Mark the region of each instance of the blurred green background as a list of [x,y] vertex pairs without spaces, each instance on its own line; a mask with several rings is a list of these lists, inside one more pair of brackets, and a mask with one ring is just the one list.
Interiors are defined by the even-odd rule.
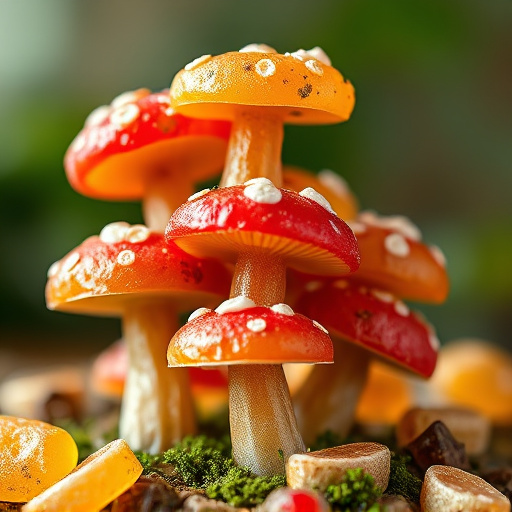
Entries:
[[79,196],[67,183],[62,166],[63,155],[90,111],[124,91],[146,86],[155,90],[168,86],[176,72],[197,56],[236,50],[251,42],[264,42],[283,52],[320,45],[356,87],[357,103],[352,119],[343,125],[320,127],[286,127],[283,161],[315,170],[330,168],[345,176],[363,207],[385,214],[406,214],[422,229],[426,243],[440,245],[447,257],[452,289],[449,299],[443,306],[419,306],[436,326],[442,342],[461,337],[481,337],[511,348],[512,314],[512,2],[489,0],[327,0],[305,1],[164,0],[128,1],[3,0],[0,5],[0,348],[13,351],[43,344],[93,352],[119,337],[119,323],[115,320],[95,319],[49,312],[45,310],[44,295],[47,268],[91,234],[97,234],[106,223],[118,220],[141,222],[140,204],[108,203]]

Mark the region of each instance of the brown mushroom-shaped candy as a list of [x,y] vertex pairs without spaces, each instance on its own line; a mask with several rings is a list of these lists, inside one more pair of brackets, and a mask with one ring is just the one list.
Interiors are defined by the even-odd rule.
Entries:
[[465,471],[451,466],[433,465],[426,472],[421,492],[420,502],[422,512],[456,512],[460,511],[471,512],[510,512],[511,504],[507,497],[481,478]]
[[[272,306],[283,302],[284,297],[286,266],[319,273],[342,274],[355,270],[358,264],[358,253],[355,238],[344,222],[324,206],[314,200],[291,191],[276,188],[268,179],[261,178],[248,181],[245,185],[215,189],[179,208],[170,219],[166,232],[167,238],[194,255],[217,256],[236,263],[230,297],[245,297],[257,306]],[[283,446],[284,458],[304,450],[304,445],[296,426],[288,390],[281,365],[274,361],[262,361],[259,365],[229,365],[229,376],[231,434],[235,459],[239,464],[248,466],[257,474],[276,474],[284,471],[283,463],[277,451],[281,440],[286,439],[287,447]],[[261,411],[265,411],[264,422],[265,428],[255,430],[256,424],[262,421]],[[262,381],[266,383],[264,393],[261,388]]]
[[50,268],[46,292],[48,308],[65,312],[122,317],[124,338],[128,346],[130,368],[124,392],[120,424],[120,433],[133,449],[158,452],[167,448],[186,434],[193,432],[195,427],[188,381],[188,373],[185,369],[168,370],[165,361],[167,343],[178,327],[177,313],[193,309],[199,303],[215,300],[227,294],[230,280],[229,274],[222,265],[212,261],[200,260],[185,253],[175,245],[166,243],[162,234],[153,232],[143,225],[131,226],[125,223],[114,223],[106,226],[99,235],[91,237]]
[[353,87],[331,64],[326,54],[318,47],[308,51],[301,50],[283,55],[265,45],[250,45],[237,52],[231,52],[217,56],[205,55],[193,61],[175,76],[170,89],[171,105],[179,112],[193,117],[232,120],[232,126],[227,159],[221,185],[226,186],[240,184],[251,178],[266,177],[272,180],[277,186],[281,186],[281,163],[280,159],[284,123],[301,124],[314,124],[335,123],[347,120],[352,112],[355,100]]
[[136,91],[123,93],[112,101],[110,105],[97,108],[88,117],[84,127],[74,140],[66,154],[64,164],[68,179],[75,190],[89,197],[110,200],[142,200],[145,222],[151,229],[162,232],[173,210],[193,194],[193,183],[210,178],[221,171],[224,163],[230,126],[226,121],[191,119],[175,112],[170,108],[168,90],[152,93],[147,89],[140,89]]
[[361,264],[357,273],[351,277],[359,282],[388,291],[403,299],[425,302],[442,303],[448,295],[449,283],[445,266],[446,262],[443,254],[437,246],[428,246],[421,242],[421,232],[410,220],[403,216],[379,216],[372,212],[362,212],[354,219],[348,222],[356,235],[361,254]]
[[351,425],[358,399],[365,383],[370,359],[375,355],[424,377],[430,376],[434,370],[439,343],[432,327],[420,316],[410,311],[408,307],[390,293],[364,287],[345,279],[341,279],[304,295],[297,305],[296,309],[318,321],[328,329],[334,340],[335,357],[333,366],[315,367],[295,397],[294,401],[297,418],[306,442],[312,442],[318,434],[326,430],[331,430],[341,435],[346,435]]

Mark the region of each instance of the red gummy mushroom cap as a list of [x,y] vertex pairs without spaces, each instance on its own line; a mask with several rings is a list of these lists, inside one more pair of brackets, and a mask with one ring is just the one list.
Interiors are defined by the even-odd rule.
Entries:
[[428,246],[421,242],[421,231],[405,217],[399,216],[382,217],[370,212],[361,212],[355,220],[348,222],[356,234],[361,254],[361,265],[352,278],[360,282],[387,290],[402,298],[426,302],[440,303],[446,299],[449,289],[449,284],[443,253],[435,246]]
[[152,232],[143,225],[131,226],[123,222],[108,224],[98,236],[92,236],[50,268],[46,290],[47,307],[51,309],[86,314],[121,315],[128,301],[143,298],[148,301],[152,299],[168,299],[174,302],[178,310],[185,311],[197,306],[198,302],[211,301],[228,294],[231,278],[227,270],[215,261],[198,259],[185,253],[175,245],[166,243],[162,234]]
[[[292,309],[282,303],[269,307],[254,306],[248,298],[239,297],[227,301],[214,311],[203,308],[191,316],[192,319],[175,334],[168,347],[168,366],[201,366],[225,364],[262,364],[303,363],[331,363],[333,359],[332,343],[325,328],[302,315],[294,313]],[[239,299],[248,301],[249,307],[240,310],[223,305],[236,303]]]
[[289,266],[295,269],[323,275],[337,275],[355,271],[359,264],[359,254],[356,240],[350,228],[330,210],[317,202],[325,199],[314,191],[307,196],[284,189],[278,189],[266,178],[257,178],[242,185],[211,190],[187,202],[174,212],[165,231],[167,240],[174,241],[188,253],[204,257],[217,257],[234,262],[240,252],[258,248],[264,249],[286,261]]
[[192,119],[176,113],[170,108],[168,90],[152,94],[147,88],[119,95],[109,106],[99,107],[90,114],[84,127],[74,140],[65,155],[64,164],[68,180],[74,189],[86,196],[111,200],[123,200],[140,199],[144,194],[147,182],[155,175],[177,172],[186,172],[192,180],[200,181],[211,177],[222,170],[231,125],[225,121]]
[[297,306],[298,310],[317,320],[328,328],[333,334],[364,347],[384,358],[425,377],[429,377],[433,372],[436,364],[439,342],[432,327],[419,315],[410,311],[406,305],[391,294],[380,290],[367,288],[347,280],[342,279],[304,295]]

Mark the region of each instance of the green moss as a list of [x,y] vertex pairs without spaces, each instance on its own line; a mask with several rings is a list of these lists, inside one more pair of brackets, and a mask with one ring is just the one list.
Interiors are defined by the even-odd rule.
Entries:
[[342,479],[341,483],[334,485],[330,485],[325,492],[324,495],[334,511],[341,511],[346,512],[367,510],[373,506],[377,500],[382,494],[382,489],[376,485],[373,477],[360,468],[355,469],[348,469]]
[[419,504],[420,496],[422,485],[422,481],[408,470],[407,464],[410,460],[410,457],[394,453],[392,453],[391,462],[389,483],[385,494],[396,495],[401,495],[415,504]]

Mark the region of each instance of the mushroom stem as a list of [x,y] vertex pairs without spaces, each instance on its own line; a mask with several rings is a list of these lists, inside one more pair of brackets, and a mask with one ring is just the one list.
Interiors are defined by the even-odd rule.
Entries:
[[166,354],[168,341],[178,329],[177,315],[166,301],[157,303],[137,302],[128,307],[123,317],[123,335],[128,347],[129,367],[122,402],[120,424],[120,437],[126,440],[132,449],[158,453],[170,447],[186,435],[195,433],[196,427],[192,399],[190,393],[188,368],[168,368],[166,364]]
[[352,425],[358,400],[365,384],[371,357],[368,351],[353,344],[340,339],[334,339],[334,363],[329,365],[316,365],[293,399],[295,411],[300,430],[307,444],[311,444],[318,435],[328,430],[342,437],[347,435]]
[[163,233],[173,212],[193,194],[193,190],[191,180],[183,173],[172,173],[163,172],[156,175],[147,183],[142,203],[143,215],[144,221],[150,230]]
[[[231,437],[233,448],[233,457],[237,464],[249,467],[254,474],[267,476],[285,473],[285,462],[291,454],[305,452],[305,447],[298,429],[284,372],[281,365],[233,365],[229,367],[229,393]],[[269,306],[283,301],[285,290],[285,278],[286,268],[282,260],[261,250],[243,253],[239,256],[235,269],[231,293],[231,297],[242,295],[249,297],[259,305]]]
[[270,179],[276,187],[282,186],[281,157],[281,152],[284,134],[282,117],[270,115],[266,107],[243,107],[238,110],[233,121],[224,171],[221,179],[220,186],[231,186],[243,183],[252,178],[264,177]]

